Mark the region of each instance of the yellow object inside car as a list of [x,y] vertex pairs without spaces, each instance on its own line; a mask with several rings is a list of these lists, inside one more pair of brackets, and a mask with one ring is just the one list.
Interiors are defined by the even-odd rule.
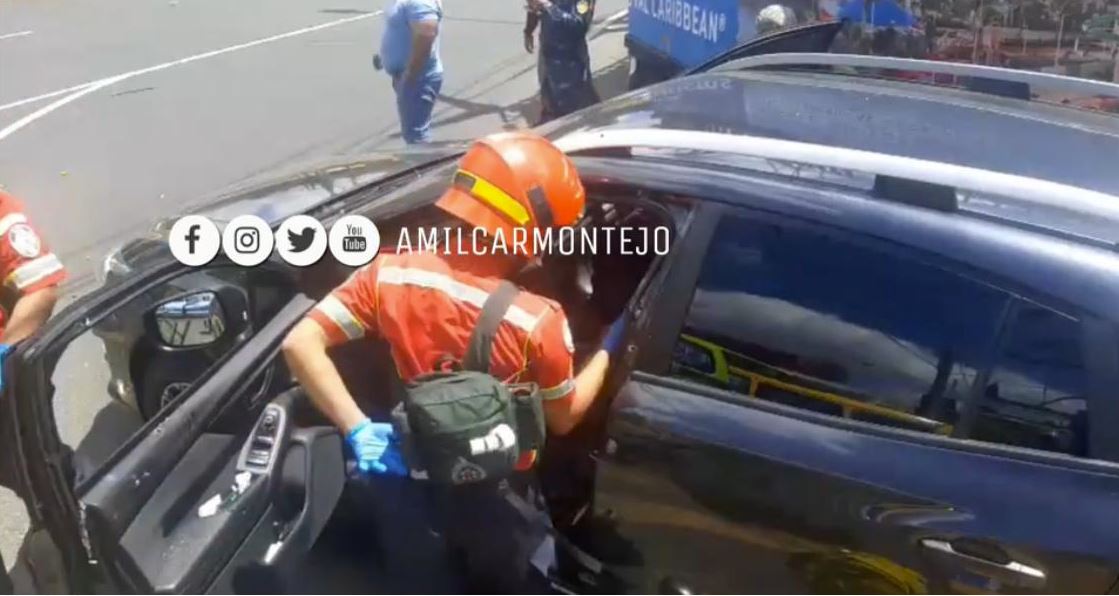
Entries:
[[769,399],[766,394],[781,394],[815,401],[844,418],[862,420],[946,435],[952,433],[952,425],[870,402],[868,397],[860,396],[852,389],[777,368],[693,335],[680,334],[673,363],[684,370],[718,386],[761,399]]

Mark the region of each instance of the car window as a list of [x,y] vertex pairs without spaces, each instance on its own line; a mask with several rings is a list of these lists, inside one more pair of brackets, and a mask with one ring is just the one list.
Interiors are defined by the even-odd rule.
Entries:
[[1086,457],[1090,455],[1087,438],[1088,415],[1085,397],[1086,373],[1082,356],[1080,322],[1035,304],[1022,304],[1015,313],[987,384],[980,398],[979,412],[972,436],[977,439]]
[[957,423],[965,397],[993,344],[993,337],[1008,297],[1002,292],[921,261],[893,247],[871,245],[808,227],[756,220],[745,214],[727,217],[719,224],[705,259],[675,353],[673,373],[751,396],[823,413],[885,425],[948,434]]
[[[91,475],[154,414],[191,387],[256,329],[268,321],[294,293],[294,288],[266,270],[224,267],[189,272],[151,288],[115,310],[69,344],[62,353],[51,379],[55,387],[53,408],[58,435],[71,451],[77,484]],[[144,322],[150,315],[153,325]]]

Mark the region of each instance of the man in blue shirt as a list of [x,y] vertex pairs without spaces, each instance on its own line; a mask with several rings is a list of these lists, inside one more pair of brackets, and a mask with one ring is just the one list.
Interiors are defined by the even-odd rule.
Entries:
[[408,144],[430,142],[430,125],[435,102],[441,89],[443,69],[439,54],[438,33],[443,14],[442,0],[393,0],[385,12],[386,26],[381,45],[381,57],[385,71],[392,77],[392,83],[397,99],[397,107],[404,141]]

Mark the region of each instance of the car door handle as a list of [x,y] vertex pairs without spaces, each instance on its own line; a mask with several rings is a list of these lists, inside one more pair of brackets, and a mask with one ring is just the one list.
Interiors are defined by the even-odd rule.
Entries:
[[972,549],[965,549],[958,548],[950,541],[933,538],[922,538],[918,542],[923,548],[956,558],[986,569],[1001,570],[1005,575],[1018,578],[1024,585],[1033,586],[1045,585],[1046,577],[1045,572],[1035,567],[1014,560],[1008,557],[997,557],[1003,560],[998,560],[994,557],[981,554]]

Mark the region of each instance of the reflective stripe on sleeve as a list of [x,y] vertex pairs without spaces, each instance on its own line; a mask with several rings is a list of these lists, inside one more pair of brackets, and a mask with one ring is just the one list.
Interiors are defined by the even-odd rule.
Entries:
[[[481,310],[489,294],[485,291],[463,283],[443,274],[417,269],[394,267],[383,267],[378,274],[377,282],[393,285],[411,285],[439,291],[458,301],[469,303]],[[535,317],[520,307],[511,304],[503,319],[528,333],[532,333],[542,317]]]
[[333,295],[328,295],[315,307],[317,311],[324,315],[341,329],[348,339],[353,340],[358,339],[364,336],[365,330],[363,326],[357,318],[338,298]]
[[42,280],[63,270],[62,262],[53,254],[48,254],[27,262],[16,268],[4,281],[5,285],[13,286],[18,290],[22,290]]
[[574,390],[575,386],[573,379],[569,379],[554,387],[541,389],[540,392],[541,398],[546,401],[564,397]]
[[21,213],[10,213],[0,219],[0,235],[6,234],[10,229],[13,226],[20,223],[26,223],[27,219],[25,215]]

